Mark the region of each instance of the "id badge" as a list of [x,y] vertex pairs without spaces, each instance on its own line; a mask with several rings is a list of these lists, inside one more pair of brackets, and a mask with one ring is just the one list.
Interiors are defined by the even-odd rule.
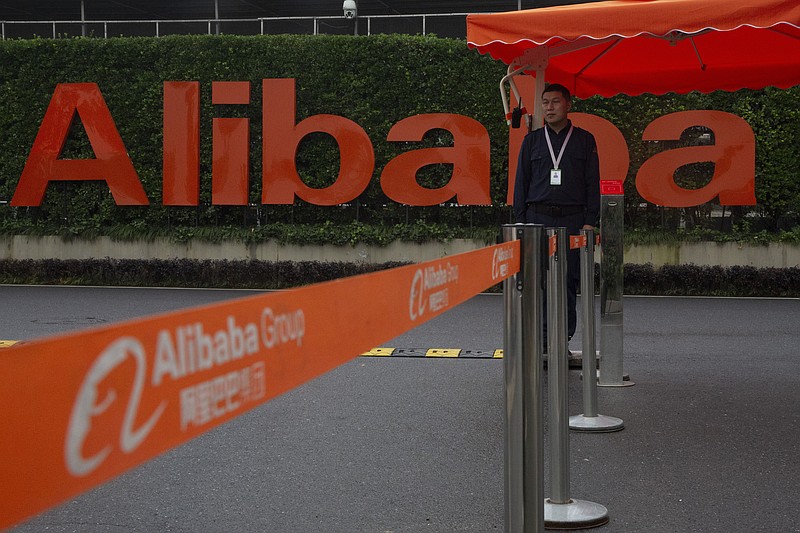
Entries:
[[550,185],[561,185],[561,169],[551,169],[550,174]]

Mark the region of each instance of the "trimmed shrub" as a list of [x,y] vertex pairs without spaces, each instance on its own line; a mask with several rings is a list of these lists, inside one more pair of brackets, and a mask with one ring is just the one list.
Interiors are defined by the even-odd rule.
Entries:
[[[0,284],[43,284],[220,288],[268,289],[283,289],[373,272],[405,265],[410,263],[396,262],[374,264],[343,262],[293,261],[201,260],[188,259],[158,260],[106,259],[80,260],[0,260]],[[641,265],[625,264],[624,269],[624,294],[648,295],[800,297],[800,268],[757,268],[744,266],[722,267],[718,266],[674,265],[655,268],[650,264]],[[595,289],[600,290],[599,269],[596,269]],[[502,284],[490,287],[489,292],[501,292]]]

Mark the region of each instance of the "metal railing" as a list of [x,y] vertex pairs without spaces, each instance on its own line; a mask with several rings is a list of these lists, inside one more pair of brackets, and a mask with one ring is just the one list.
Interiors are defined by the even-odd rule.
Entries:
[[294,34],[350,34],[363,35],[386,34],[434,34],[444,37],[464,38],[466,31],[466,13],[444,13],[438,14],[380,15],[361,16],[355,19],[347,19],[342,16],[271,17],[231,19],[225,18],[154,20],[64,20],[42,21],[0,21],[0,37],[4,40],[10,38],[29,38],[40,37],[60,38],[81,36],[88,37],[147,36],[158,37],[175,34],[206,35],[231,34],[239,35]]

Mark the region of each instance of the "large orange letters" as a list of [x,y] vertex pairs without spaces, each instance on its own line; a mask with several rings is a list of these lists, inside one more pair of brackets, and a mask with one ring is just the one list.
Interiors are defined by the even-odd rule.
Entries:
[[[296,116],[295,79],[263,79],[263,182],[262,203],[267,204],[293,204],[296,195],[307,202],[318,205],[335,205],[348,202],[358,197],[368,187],[374,168],[374,155],[371,142],[365,131],[356,123],[343,117],[332,115],[317,115],[309,117],[295,125]],[[336,181],[328,187],[317,189],[309,187],[301,180],[296,167],[296,154],[299,143],[307,135],[314,132],[324,132],[334,137],[338,144],[340,152],[340,168]]]
[[[37,206],[41,204],[47,186],[50,181],[82,181],[97,180],[106,181],[117,205],[148,205],[148,199],[114,123],[113,119],[97,84],[93,83],[77,83],[73,84],[58,84],[45,114],[11,202],[15,206]],[[83,124],[96,158],[73,160],[60,158],[76,112]]]
[[[397,202],[412,205],[435,205],[448,201],[455,196],[461,205],[491,205],[489,189],[490,177],[490,163],[489,159],[490,143],[488,133],[481,123],[469,117],[450,114],[424,114],[403,119],[392,127],[388,134],[388,141],[421,141],[427,131],[434,129],[444,129],[453,134],[453,147],[439,147],[414,150],[400,155],[389,161],[383,171],[380,183],[383,191],[391,199]],[[419,185],[416,179],[417,171],[424,166],[452,162],[453,170],[450,181],[439,189],[428,189]]]
[[199,82],[172,82],[164,82],[163,123],[163,205],[199,205],[199,153],[200,147],[199,106]]
[[[636,186],[641,196],[646,200],[654,204],[673,207],[689,207],[704,204],[718,196],[721,205],[756,205],[754,189],[755,139],[752,130],[746,121],[732,114],[716,111],[684,111],[663,116],[652,122],[643,132],[643,140],[678,140],[687,128],[699,125],[706,126],[714,132],[715,144],[711,146],[692,146],[663,151],[651,157],[640,168],[637,175]],[[715,163],[715,171],[709,184],[699,189],[689,190],[678,186],[674,179],[674,172],[680,167],[691,163],[710,161]]]
[[[217,205],[247,205],[249,197],[249,118],[225,118],[215,117],[213,121],[212,144],[212,204]],[[250,82],[212,82],[212,104],[244,105],[250,103]]]
[[[363,128],[351,120],[336,115],[318,114],[296,123],[295,79],[264,79],[263,88],[263,204],[291,204],[298,198],[315,205],[336,205],[352,201],[365,191],[371,182],[375,161],[372,143]],[[17,206],[40,206],[49,181],[105,180],[118,205],[148,205],[148,200],[97,83],[57,84],[10,204]],[[687,111],[659,117],[646,128],[642,140],[677,140],[688,127],[703,125],[714,131],[715,145],[683,147],[658,153],[641,165],[635,183],[642,197],[655,204],[673,207],[699,206],[718,196],[722,205],[755,205],[754,187],[755,139],[749,124],[735,115],[717,111]],[[399,121],[388,131],[388,142],[419,141],[431,130],[442,129],[452,133],[454,146],[417,149],[399,155],[387,163],[379,179],[383,191],[391,200],[410,205],[436,205],[455,198],[462,205],[490,205],[490,140],[484,125],[464,115],[436,113],[413,116]],[[200,87],[198,82],[164,82],[163,205],[198,205],[200,189]],[[249,119],[216,117],[212,126],[212,203],[216,205],[247,205],[249,198]],[[299,176],[296,163],[297,149],[304,137],[317,131],[334,137],[340,151],[340,166],[335,182],[324,188],[309,187]],[[601,180],[624,182],[630,162],[627,144],[620,130],[602,117],[581,113],[570,114],[575,124],[593,133],[599,147]],[[715,171],[709,184],[694,191],[676,185],[673,172],[684,165],[705,161],[715,162]],[[96,159],[60,159],[75,115],[83,122]],[[212,82],[212,105],[249,105],[250,81]],[[454,168],[448,184],[432,190],[417,183],[417,173],[423,166],[449,163]],[[509,129],[509,162],[507,202],[512,203],[519,149],[527,129]],[[526,106],[538,105],[534,80],[526,76],[516,80]]]

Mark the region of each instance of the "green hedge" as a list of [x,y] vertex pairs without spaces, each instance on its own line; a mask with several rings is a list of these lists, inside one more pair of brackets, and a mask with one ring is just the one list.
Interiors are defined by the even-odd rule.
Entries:
[[657,268],[650,264],[642,265],[626,264],[624,268],[624,290],[626,294],[702,296],[775,297],[800,297],[800,268],[759,268],[748,266],[733,266],[729,267],[688,265],[665,265]]
[[217,288],[266,289],[281,289],[315,283],[402,266],[408,263],[394,262],[377,264],[308,261],[294,262],[290,261],[202,260],[184,259],[162,260],[120,260],[107,258],[80,260],[0,260],[0,284],[85,285]]
[[[180,287],[267,289],[283,289],[401,266],[408,263],[396,262],[377,264],[306,261],[247,261],[175,259],[171,260],[122,260],[105,258],[84,260],[0,260],[0,284],[39,284]],[[742,266],[729,267],[686,265],[654,267],[650,265],[625,264],[624,269],[624,294],[658,295],[800,297],[800,268],[758,268]],[[595,269],[595,287],[600,290],[599,269]],[[489,291],[499,292],[502,285],[495,285]]]
[[[258,227],[276,224],[360,223],[390,226],[420,222],[461,227],[494,227],[509,220],[506,198],[507,134],[497,87],[506,66],[467,48],[464,41],[404,35],[356,36],[177,36],[149,38],[7,40],[0,42],[0,183],[0,200],[9,202],[57,82],[98,82],[151,202],[149,207],[116,207],[104,183],[60,183],[49,186],[42,208],[13,208],[0,204],[0,233],[107,234],[117,225],[135,233],[178,232],[200,227]],[[214,116],[249,116],[251,123],[251,203],[261,202],[261,80],[265,78],[296,78],[298,120],[320,113],[338,114],[361,124],[372,140],[377,164],[371,185],[352,206],[314,207],[297,200],[293,206],[236,207],[210,206],[211,122]],[[577,101],[576,110],[604,115],[622,130],[629,142],[632,165],[626,190],[626,225],[630,228],[675,228],[680,212],[651,206],[639,210],[641,200],[631,183],[642,162],[665,145],[640,141],[643,128],[661,114],[686,109],[717,109],[741,115],[754,127],[757,138],[757,219],[750,219],[756,230],[796,224],[800,202],[800,87],[785,91],[771,89],[725,93],[629,97]],[[399,120],[419,113],[453,112],[475,118],[487,128],[491,139],[492,208],[407,207],[387,201],[378,184],[381,169],[396,155],[415,148],[450,145],[450,136],[435,129],[420,143],[386,142],[387,131]],[[162,87],[165,80],[196,80],[201,82],[201,207],[161,207],[162,151]],[[322,187],[336,179],[339,159],[336,144],[326,135],[314,134],[301,143],[297,159],[301,176],[311,186]],[[251,81],[250,106],[211,106],[211,81]],[[76,126],[65,147],[64,157],[80,158],[93,157],[83,128]],[[423,186],[440,187],[451,175],[448,165],[425,166],[418,177]],[[701,186],[708,168],[691,164],[680,171],[686,186]],[[690,211],[710,223],[708,205]],[[734,210],[735,221],[743,222],[745,210]]]

